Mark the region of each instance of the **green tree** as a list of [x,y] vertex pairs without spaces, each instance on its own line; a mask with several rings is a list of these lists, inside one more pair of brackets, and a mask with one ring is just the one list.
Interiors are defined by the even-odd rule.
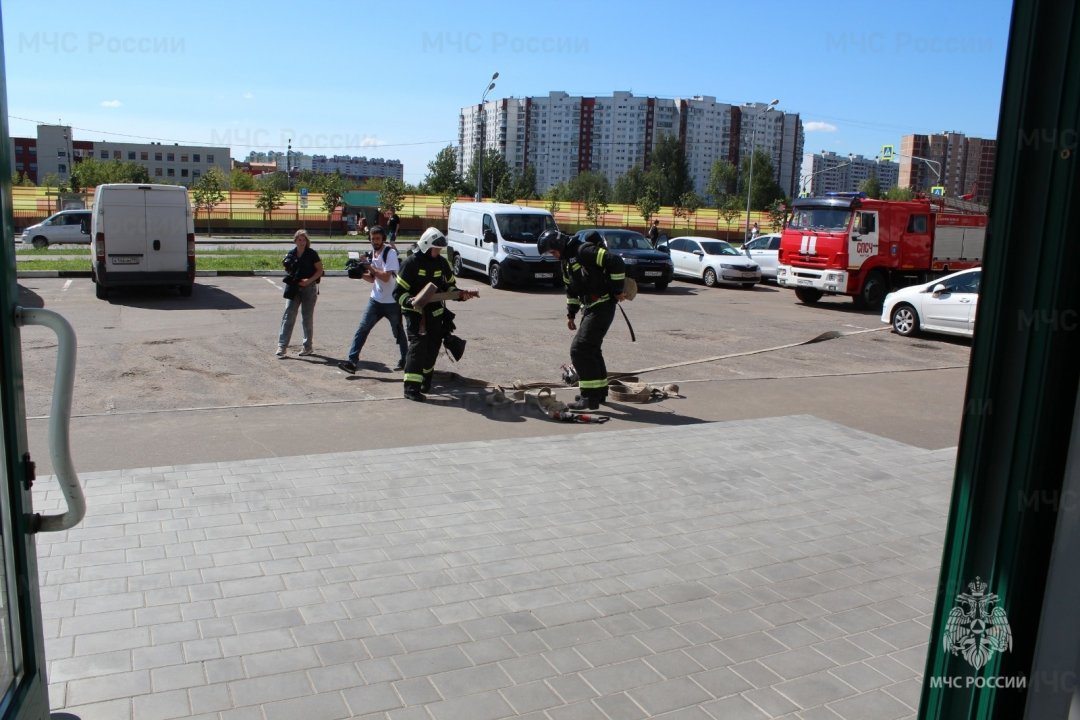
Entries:
[[[481,191],[481,197],[493,197],[498,187],[505,177],[512,173],[502,153],[494,149],[487,149],[483,155],[483,187]],[[477,186],[478,166],[479,156],[473,162],[469,170],[466,180],[467,189],[474,191]]]
[[560,208],[561,203],[566,196],[566,188],[563,182],[550,187],[545,193],[544,198],[546,202],[546,207],[553,216]]
[[228,177],[227,185],[229,189],[237,191],[254,191],[256,188],[255,178],[250,174],[239,169],[232,169]]
[[610,198],[610,185],[605,175],[595,171],[584,171],[571,178],[567,183],[567,199],[586,203],[590,196],[608,203]]
[[635,205],[646,226],[648,226],[652,218],[660,208],[660,203],[657,195],[654,189],[647,187],[637,198]]
[[536,188],[536,172],[534,166],[527,164],[521,173],[515,173],[515,178],[514,182],[515,190],[515,199],[522,200],[529,200],[536,199],[538,194]]
[[387,178],[381,183],[379,202],[381,208],[385,213],[398,212],[402,207],[404,203],[405,187],[403,182],[395,178]]
[[689,168],[685,153],[676,136],[665,133],[659,137],[650,157],[649,172],[649,183],[656,189],[661,205],[674,205],[677,199],[686,192],[693,190],[693,185],[689,173]]
[[[648,189],[652,189],[649,183],[650,178],[640,166],[634,166],[626,173],[617,179],[612,192],[614,202],[625,204],[635,204]],[[655,189],[653,192],[656,196]]]
[[194,205],[196,219],[200,210],[206,210],[208,236],[212,236],[210,221],[212,210],[226,199],[223,190],[225,179],[222,172],[217,168],[211,168],[195,183],[192,189],[192,198]]
[[[768,153],[762,150],[758,150],[753,153],[753,174],[751,194],[751,208],[757,210],[766,210],[773,201],[785,197],[782,190],[774,179],[774,172],[771,160]],[[745,158],[742,163],[742,173],[740,183],[739,196],[745,198],[747,193],[746,182],[750,174],[750,158]]]
[[508,175],[504,175],[495,189],[494,198],[496,202],[505,203],[512,203],[516,198],[515,192],[516,187],[512,177]]
[[858,188],[860,192],[864,192],[869,198],[879,199],[882,193],[880,183],[877,178],[875,173],[872,172],[868,179],[862,182]]
[[149,173],[145,167],[133,161],[124,162],[117,160],[102,161],[88,156],[74,166],[71,179],[73,187],[89,188],[108,183],[150,183]]
[[255,204],[259,208],[263,211],[265,221],[272,219],[272,212],[284,205],[283,196],[283,190],[279,187],[278,183],[274,181],[273,176],[261,176],[257,182],[257,187],[259,194]]
[[705,190],[706,194],[711,200],[714,207],[722,208],[734,187],[738,172],[734,164],[729,161],[720,159],[715,161],[710,170],[710,176]]
[[15,185],[20,186],[29,187],[33,187],[35,186],[33,182],[27,174],[23,172],[19,172],[16,180]]
[[318,191],[322,193],[323,198],[322,209],[327,213],[328,219],[328,237],[332,235],[332,222],[333,214],[340,204],[347,185],[345,179],[338,173],[330,175],[325,175],[320,182],[321,186]]
[[743,211],[740,200],[734,196],[728,196],[724,204],[720,207],[719,212],[720,216],[724,219],[729,235],[731,231],[731,224]]
[[686,191],[678,197],[673,205],[673,214],[677,217],[687,218],[687,228],[690,229],[689,221],[701,206],[702,202],[701,198],[693,191]]
[[440,195],[440,201],[444,210],[444,215],[448,223],[448,217],[450,206],[458,199],[457,191],[453,188],[446,188]]
[[788,205],[784,199],[779,199],[773,201],[768,208],[768,213],[772,231],[776,232],[782,229],[787,213],[787,207]]
[[914,199],[915,194],[914,190],[910,188],[893,187],[884,193],[883,199],[897,201],[906,201]]
[[[41,181],[41,186],[45,188],[46,198],[55,196],[56,200],[54,204],[57,211],[60,209],[60,194],[64,189],[63,182],[56,173],[47,173]],[[56,188],[55,192],[52,188]]]
[[435,158],[427,164],[428,172],[424,179],[423,186],[426,192],[431,194],[442,195],[450,190],[456,195],[461,192],[463,181],[457,168],[457,155],[456,150],[452,145],[448,145],[439,151]]

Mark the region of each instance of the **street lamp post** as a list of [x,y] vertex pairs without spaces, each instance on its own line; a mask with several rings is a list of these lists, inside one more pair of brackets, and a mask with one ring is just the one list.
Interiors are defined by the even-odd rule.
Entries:
[[[750,219],[751,203],[752,185],[753,167],[754,155],[756,151],[756,142],[758,123],[755,118],[754,131],[752,134],[752,141],[750,161],[747,186],[746,234],[749,235],[750,229]],[[762,115],[773,110],[775,106],[779,103],[779,99],[773,99],[766,107]]]
[[287,188],[291,193],[291,138],[288,139],[287,154],[286,170],[287,180]]
[[499,72],[494,72],[490,81],[483,93],[480,106],[480,137],[478,161],[477,186],[475,201],[480,202],[483,196],[483,169],[482,171],[484,149],[486,122],[486,111],[484,107],[487,95],[491,90],[495,88],[495,81],[499,76]]

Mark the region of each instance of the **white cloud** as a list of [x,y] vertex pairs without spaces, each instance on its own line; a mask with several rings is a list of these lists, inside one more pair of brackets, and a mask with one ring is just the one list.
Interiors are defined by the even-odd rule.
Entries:
[[251,91],[247,91],[243,93],[243,99],[248,100],[252,100],[254,99],[254,95]]
[[376,137],[372,136],[366,136],[361,140],[360,147],[376,147],[384,144],[384,142]]
[[115,100],[106,100],[101,102],[99,106],[106,108],[118,108],[122,106],[121,101],[113,99]]
[[804,123],[804,132],[835,132],[838,130],[837,126],[827,122],[821,121],[812,121]]

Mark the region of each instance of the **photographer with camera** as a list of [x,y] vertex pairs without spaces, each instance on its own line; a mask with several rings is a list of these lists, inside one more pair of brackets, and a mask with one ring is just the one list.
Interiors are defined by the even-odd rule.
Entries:
[[306,231],[301,229],[294,234],[295,247],[284,257],[283,262],[287,275],[284,281],[286,287],[284,296],[287,300],[280,327],[276,356],[280,358],[285,357],[295,323],[298,309],[302,315],[303,346],[298,355],[305,356],[313,354],[313,323],[314,309],[318,294],[318,284],[324,272],[321,260],[317,252],[312,248]]
[[400,352],[400,358],[394,370],[404,370],[407,348],[406,335],[402,325],[401,309],[393,297],[396,275],[399,269],[399,259],[396,251],[386,243],[385,232],[380,225],[370,227],[369,235],[372,250],[361,264],[365,271],[358,277],[373,284],[368,303],[355,334],[346,360],[338,363],[338,367],[349,374],[355,373],[360,353],[370,332],[380,319],[385,317],[390,324],[392,333]]

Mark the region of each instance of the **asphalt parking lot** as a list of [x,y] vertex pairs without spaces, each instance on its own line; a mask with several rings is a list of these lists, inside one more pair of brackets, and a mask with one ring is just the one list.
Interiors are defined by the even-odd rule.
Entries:
[[[359,372],[350,376],[338,369],[367,300],[370,285],[342,277],[325,277],[315,313],[315,356],[299,358],[299,326],[287,359],[273,356],[282,306],[280,277],[247,277],[199,277],[191,299],[158,289],[120,291],[99,302],[88,278],[19,278],[19,301],[23,306],[48,308],[63,314],[75,328],[79,342],[71,437],[76,468],[88,471],[271,457],[429,443],[577,433],[799,414],[808,414],[932,450],[957,443],[970,349],[968,341],[934,337],[903,339],[888,331],[875,313],[855,310],[848,298],[827,299],[815,307],[800,305],[789,291],[764,284],[751,290],[716,288],[676,280],[663,294],[646,289],[625,308],[638,335],[635,343],[618,315],[604,347],[610,372],[636,373],[643,382],[679,383],[684,397],[644,405],[612,404],[604,410],[613,419],[605,425],[566,425],[549,420],[521,402],[495,409],[485,404],[485,385],[511,385],[514,381],[558,383],[572,333],[566,329],[562,291],[544,288],[494,292],[476,278],[463,278],[461,286],[482,288],[478,300],[453,305],[459,333],[469,344],[459,364],[440,357],[436,388],[428,403],[421,405],[401,399],[400,373],[390,371],[397,357],[387,325],[376,326],[362,354]],[[45,437],[56,344],[51,332],[31,326],[22,330],[27,415],[31,451],[41,474],[52,472]],[[805,341],[827,332],[852,333],[826,342],[767,350]],[[692,362],[644,374],[640,370]]]

